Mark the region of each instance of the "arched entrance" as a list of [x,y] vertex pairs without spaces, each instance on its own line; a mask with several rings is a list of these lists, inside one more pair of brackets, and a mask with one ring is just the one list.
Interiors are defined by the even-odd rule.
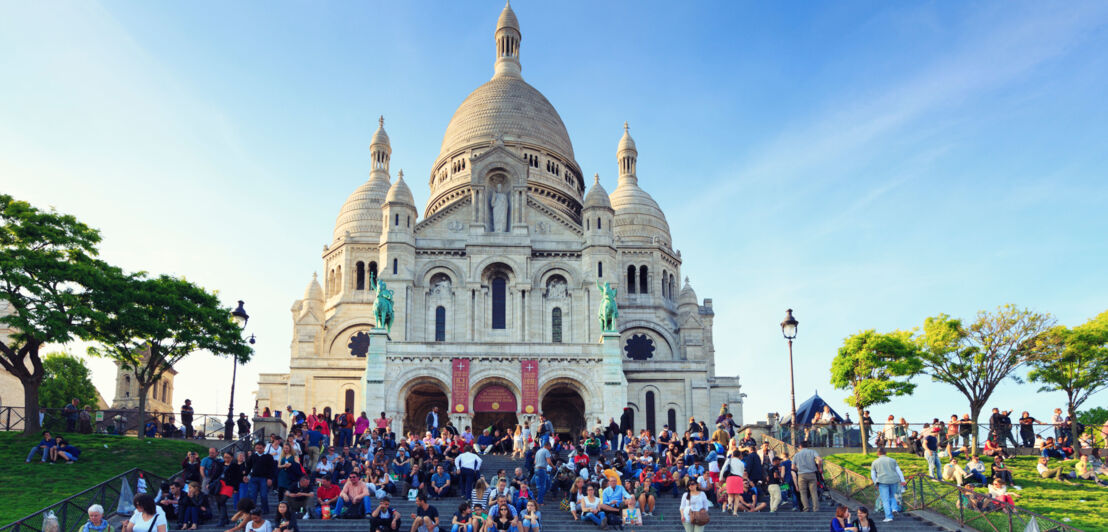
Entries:
[[426,430],[425,418],[435,405],[439,408],[440,426],[443,426],[448,418],[448,400],[446,392],[437,382],[421,382],[411,386],[408,390],[405,400],[404,434],[413,432],[422,436]]
[[490,428],[494,431],[498,429],[502,431],[513,430],[518,421],[516,413],[519,407],[515,393],[506,386],[499,384],[490,384],[480,388],[474,397],[473,404],[474,417],[472,429],[475,435],[479,435],[485,428]]
[[574,440],[585,427],[585,402],[580,393],[571,385],[567,383],[555,383],[548,388],[542,398],[540,408],[541,413],[552,422],[556,433],[563,437],[569,437]]

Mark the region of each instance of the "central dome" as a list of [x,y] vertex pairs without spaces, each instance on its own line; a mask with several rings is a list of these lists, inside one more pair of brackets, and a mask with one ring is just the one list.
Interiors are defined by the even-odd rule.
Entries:
[[490,144],[497,135],[503,135],[504,142],[530,144],[550,150],[569,160],[574,160],[573,148],[566,128],[555,108],[539,91],[518,77],[497,76],[474,90],[462,103],[454,114],[445,132],[440,152],[440,158],[475,144]]

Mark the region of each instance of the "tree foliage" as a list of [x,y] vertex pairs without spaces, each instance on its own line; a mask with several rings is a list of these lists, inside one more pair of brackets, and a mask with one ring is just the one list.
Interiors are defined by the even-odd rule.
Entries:
[[[1057,326],[1041,334],[1037,339],[1036,346],[1040,356],[1031,361],[1031,369],[1028,375],[1029,381],[1041,383],[1040,392],[1060,391],[1066,394],[1068,413],[1071,419],[1077,419],[1077,409],[1093,395],[1108,388],[1108,310],[1081,325],[1071,328]],[[1070,425],[1074,443],[1078,437],[1077,423]]]
[[39,351],[46,343],[63,343],[86,335],[88,326],[97,315],[90,303],[89,287],[107,266],[96,258],[100,232],[80,222],[74,216],[61,214],[53,210],[44,211],[6,195],[0,195],[0,300],[8,310],[0,315],[0,326],[15,329],[7,340],[0,341],[0,366],[19,379],[24,387],[25,433],[39,432],[39,390],[46,372]]
[[96,322],[91,336],[102,345],[90,348],[90,354],[111,358],[132,372],[139,387],[139,410],[144,413],[148,388],[159,381],[167,370],[194,352],[205,351],[218,356],[232,356],[241,363],[249,360],[252,352],[241,336],[241,331],[231,319],[230,309],[222,306],[216,295],[186,280],[169,276],[149,277],[142,273],[117,274],[105,277],[97,293],[97,306],[105,312],[107,319]]
[[962,321],[943,314],[926,319],[922,331],[915,339],[922,350],[924,369],[935,381],[951,385],[967,398],[969,403],[971,418],[974,422],[973,445],[977,445],[976,423],[979,416],[995,389],[1005,378],[1012,377],[1015,371],[1037,357],[1036,338],[1054,324],[1054,319],[1048,314],[1040,314],[1008,304],[1000,307],[992,314],[981,310],[972,323],[965,325]]
[[[919,347],[912,342],[910,333],[899,331],[882,334],[871,329],[857,333],[846,338],[833,361],[831,368],[831,383],[835,388],[851,390],[845,402],[857,409],[859,419],[863,419],[863,411],[873,405],[886,403],[896,396],[911,395],[916,385],[910,382],[911,377],[919,373],[923,368]],[[862,434],[863,453],[867,453],[866,435]]]
[[91,380],[91,372],[82,360],[72,355],[65,353],[50,353],[43,358],[44,377],[39,392],[39,405],[46,408],[62,408],[76,398],[80,407],[91,406],[96,409],[98,404],[97,391]]

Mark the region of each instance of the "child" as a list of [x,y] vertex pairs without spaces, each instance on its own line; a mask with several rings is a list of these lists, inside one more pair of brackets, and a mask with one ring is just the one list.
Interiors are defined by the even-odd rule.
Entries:
[[622,511],[623,525],[642,525],[643,523],[641,512],[636,506],[637,502],[635,499],[630,499],[627,507]]
[[534,500],[529,500],[526,505],[526,509],[522,512],[520,516],[522,524],[522,530],[526,532],[540,532],[541,512],[537,509],[537,505]]

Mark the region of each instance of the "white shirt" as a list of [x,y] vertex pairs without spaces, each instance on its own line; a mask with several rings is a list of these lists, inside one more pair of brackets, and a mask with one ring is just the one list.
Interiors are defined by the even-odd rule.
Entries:
[[462,469],[468,469],[479,470],[482,463],[482,459],[474,453],[468,451],[461,454],[455,458],[455,464],[459,470]]
[[245,532],[273,532],[273,526],[268,520],[264,520],[260,525],[255,526],[252,519],[247,522],[245,528]]
[[[155,514],[150,520],[144,520],[141,510],[136,509],[134,513],[129,520],[134,525],[133,532],[156,532],[156,527],[165,526],[167,531],[169,529],[165,514],[162,508],[158,506]],[[150,529],[155,528],[155,530]]]
[[722,472],[730,471],[730,474],[742,477],[741,476],[745,473],[745,465],[741,459],[732,457],[726,461]]
[[689,493],[684,494],[681,501],[680,510],[682,516],[685,521],[689,521],[691,511],[705,510],[709,508],[709,501],[703,492],[699,492],[696,496],[690,497]]

